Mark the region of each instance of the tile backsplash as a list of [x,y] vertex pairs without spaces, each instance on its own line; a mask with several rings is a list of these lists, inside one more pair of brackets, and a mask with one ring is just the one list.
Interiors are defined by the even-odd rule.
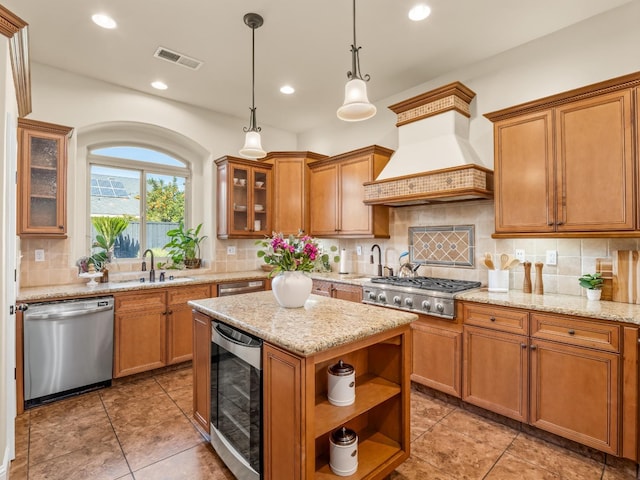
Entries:
[[[640,250],[640,239],[630,238],[537,238],[493,239],[494,225],[493,200],[477,201],[394,208],[390,212],[390,239],[319,239],[324,247],[335,245],[346,250],[349,271],[374,276],[378,267],[369,263],[372,245],[377,243],[382,248],[382,264],[399,271],[399,255],[410,247],[410,228],[415,234],[421,231],[424,239],[436,234],[438,227],[442,240],[454,240],[457,246],[469,247],[470,258],[462,255],[470,265],[463,268],[446,265],[446,249],[429,251],[422,249],[418,255],[429,257],[417,271],[420,275],[479,281],[486,285],[488,274],[480,259],[485,252],[498,253],[514,253],[516,249],[524,249],[527,261],[544,263],[548,249],[558,253],[556,266],[544,265],[543,278],[546,293],[585,295],[583,289],[578,286],[577,278],[583,273],[595,272],[596,258],[609,258],[615,250]],[[23,239],[20,246],[22,257],[20,272],[20,287],[77,283],[86,281],[77,277],[76,259],[71,257],[70,240],[38,239]],[[206,269],[216,272],[228,272],[258,269],[262,263],[256,254],[258,248],[253,240],[218,240],[213,237],[213,260],[205,259]],[[510,289],[521,290],[523,282],[523,268],[517,267],[510,272]],[[139,270],[139,261],[121,260],[116,267],[120,272]],[[35,249],[45,249],[45,262],[35,262]],[[227,246],[236,246],[236,255],[227,255]],[[357,255],[357,247],[361,247],[361,255]],[[473,230],[464,230],[473,225]]]

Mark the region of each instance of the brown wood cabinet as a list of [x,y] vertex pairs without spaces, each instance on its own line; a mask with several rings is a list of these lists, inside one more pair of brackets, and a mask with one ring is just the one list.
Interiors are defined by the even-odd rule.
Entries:
[[18,118],[18,143],[17,234],[24,237],[66,238],[66,204],[67,156],[67,140],[73,128],[22,118]]
[[362,300],[362,287],[360,286],[336,282],[313,279],[312,293],[319,295],[351,301],[360,303]]
[[286,235],[295,235],[300,232],[309,233],[310,214],[309,209],[309,179],[310,175],[308,164],[312,161],[323,159],[325,155],[304,151],[292,151],[290,152],[271,152],[265,157],[264,162],[273,165],[273,207],[272,211],[273,225],[273,231],[282,233]]
[[421,384],[459,398],[461,397],[461,387],[462,337],[462,326],[459,320],[443,320],[431,316],[419,314],[419,318],[411,324],[412,332],[412,367],[411,380]]
[[463,400],[605,452],[637,460],[638,387],[637,383],[638,365],[637,328],[627,329],[613,323],[561,315],[541,313],[491,305],[483,305],[463,302],[464,330],[463,371]]
[[640,225],[636,222],[637,188],[634,170],[633,134],[635,120],[632,115],[634,91],[629,82],[640,82],[640,73],[575,90],[485,115],[494,122],[495,210],[495,236],[527,236],[535,235],[570,236],[619,232],[632,234]]
[[205,433],[210,434],[210,395],[211,343],[211,318],[199,312],[192,310],[193,326],[193,358],[192,362],[193,376],[193,409],[195,422]]
[[217,170],[217,235],[219,239],[238,238],[261,238],[272,233],[272,165],[262,162],[251,161],[235,157],[225,156],[216,160]]
[[113,377],[117,378],[150,370],[172,364],[191,360],[193,352],[193,322],[190,308],[186,303],[191,300],[211,297],[211,286],[207,285],[200,285],[173,287],[116,294],[115,303],[114,371]]
[[389,160],[394,151],[375,145],[314,162],[309,165],[311,171],[310,184],[310,234],[317,237],[389,238],[389,207],[379,205],[369,206],[364,204],[364,183],[372,181],[377,177]]

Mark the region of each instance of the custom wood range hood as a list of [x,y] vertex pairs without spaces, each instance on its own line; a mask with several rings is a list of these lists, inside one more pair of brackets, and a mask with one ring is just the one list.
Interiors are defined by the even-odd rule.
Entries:
[[469,105],[476,94],[460,82],[455,82],[387,107],[396,113],[399,130],[399,148],[375,181],[364,183],[364,203],[371,205],[405,206],[431,203],[493,198],[493,172],[484,166],[468,140],[470,110]]

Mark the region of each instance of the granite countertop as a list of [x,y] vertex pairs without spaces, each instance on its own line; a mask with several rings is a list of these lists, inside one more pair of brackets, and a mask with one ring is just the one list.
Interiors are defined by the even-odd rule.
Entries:
[[[137,277],[148,277],[148,272],[129,273],[126,277],[130,279],[126,281],[114,281],[98,285],[94,287],[87,287],[87,282],[61,285],[21,288],[17,296],[16,301],[23,302],[46,301],[52,299],[76,298],[90,296],[109,295],[118,292],[132,291],[168,287],[248,280],[267,278],[268,274],[261,270],[255,270],[238,272],[218,273],[209,272],[203,273],[197,270],[182,270],[176,271],[174,280],[168,280],[171,271],[166,272],[167,279],[164,283],[158,281],[151,283],[147,281],[140,283]],[[346,274],[313,272],[309,275],[315,279],[332,281],[360,286],[371,278],[370,277],[356,274]],[[159,272],[156,270],[156,278],[159,279]]]
[[303,308],[288,309],[278,306],[272,291],[190,301],[189,305],[203,313],[296,354],[305,357],[382,332],[412,322],[418,318],[416,314],[315,295],[311,295]]
[[640,325],[640,305],[608,301],[589,301],[585,297],[569,295],[551,294],[537,295],[511,289],[508,293],[498,293],[490,292],[486,289],[480,289],[458,294],[454,297],[459,300],[521,308],[543,312],[571,315],[603,320],[607,320]]

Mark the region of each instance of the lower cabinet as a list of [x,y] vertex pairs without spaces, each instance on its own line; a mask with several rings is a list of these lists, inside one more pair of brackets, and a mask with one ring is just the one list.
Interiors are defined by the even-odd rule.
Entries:
[[174,287],[118,294],[115,295],[114,378],[121,377],[146,371],[172,364],[191,360],[193,335],[191,310],[187,303],[191,299],[206,298],[210,296],[210,285],[201,285]]
[[461,398],[462,326],[455,321],[442,320],[425,315],[419,315],[419,319],[411,323],[412,333],[412,361],[411,380],[456,397]]
[[[463,307],[464,326],[463,371],[462,397],[465,401],[580,443],[614,455],[637,460],[638,390],[638,329],[623,329],[614,323],[561,315],[545,314],[503,307],[465,303]],[[628,350],[623,349],[622,344],[629,346]]]
[[362,288],[361,286],[315,279],[313,281],[312,293],[319,295],[346,300],[360,303],[362,300]]

